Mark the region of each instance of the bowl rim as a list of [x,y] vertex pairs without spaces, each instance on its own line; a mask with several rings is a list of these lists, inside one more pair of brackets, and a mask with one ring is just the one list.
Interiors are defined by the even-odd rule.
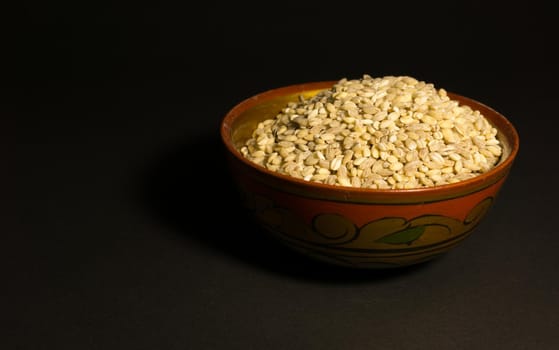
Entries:
[[[272,171],[252,162],[243,156],[233,144],[232,139],[232,126],[234,121],[246,111],[261,103],[283,95],[295,95],[300,93],[326,89],[338,82],[338,80],[321,81],[293,84],[269,89],[253,95],[239,102],[226,112],[220,123],[220,138],[228,153],[243,164],[262,174],[277,180],[289,183],[295,186],[321,191],[326,191],[346,196],[354,194],[360,196],[381,195],[379,196],[400,197],[410,195],[431,195],[460,192],[465,192],[469,193],[481,188],[484,188],[496,182],[507,175],[518,153],[520,145],[519,134],[512,122],[502,114],[491,107],[477,100],[447,90],[448,96],[452,99],[456,98],[465,101],[471,106],[481,107],[494,115],[490,119],[497,118],[502,126],[497,132],[504,134],[510,148],[509,154],[490,170],[471,178],[454,183],[425,187],[420,187],[408,189],[375,189],[359,187],[332,185],[308,181],[277,172]],[[507,132],[502,131],[507,128]],[[490,120],[495,127],[494,122]]]

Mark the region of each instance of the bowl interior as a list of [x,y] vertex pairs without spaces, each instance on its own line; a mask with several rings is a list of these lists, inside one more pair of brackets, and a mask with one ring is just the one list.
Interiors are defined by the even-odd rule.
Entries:
[[251,100],[244,101],[248,107],[245,111],[241,107],[238,112],[232,120],[231,131],[231,141],[235,149],[238,151],[251,136],[258,123],[264,120],[275,117],[285,106],[289,102],[297,101],[300,95],[302,95],[307,98],[315,95],[323,89],[303,90],[295,91],[286,91],[286,94],[276,93],[265,93],[257,96]]

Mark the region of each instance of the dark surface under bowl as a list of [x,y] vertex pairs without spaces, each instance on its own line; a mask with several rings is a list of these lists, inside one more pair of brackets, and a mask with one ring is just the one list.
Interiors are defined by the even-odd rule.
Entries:
[[[558,186],[554,185],[559,169],[557,150],[557,15],[553,2],[425,1],[348,3],[284,2],[244,5],[240,2],[137,2],[56,2],[18,1],[3,14],[11,20],[3,37],[3,66],[1,210],[2,327],[0,349],[112,350],[135,349],[181,350],[262,349],[270,350],[409,349],[473,349],[542,350],[559,349],[559,233],[557,221]],[[271,88],[304,82],[363,75],[409,74],[493,106],[515,124],[523,142],[513,168],[490,212],[472,235],[443,258],[398,269],[349,269],[316,262],[269,239],[243,208],[231,179],[218,129],[223,115],[240,100]]]

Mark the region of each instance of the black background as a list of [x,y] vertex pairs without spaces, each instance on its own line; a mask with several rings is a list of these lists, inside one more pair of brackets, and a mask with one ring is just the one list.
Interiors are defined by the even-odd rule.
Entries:
[[[280,2],[245,4],[208,1],[194,5],[187,2],[38,4],[24,2],[14,13],[19,20],[5,35],[3,138],[3,230],[2,349],[531,349],[559,348],[559,235],[555,224],[557,189],[557,92],[556,17],[550,6],[534,2],[368,2],[364,3]],[[472,236],[439,260],[400,270],[349,270],[311,262],[269,240],[246,216],[234,191],[224,161],[218,130],[221,117],[239,101],[267,89],[303,82],[357,78],[363,75],[409,75],[487,104],[508,117],[520,134],[521,150],[496,204]]]

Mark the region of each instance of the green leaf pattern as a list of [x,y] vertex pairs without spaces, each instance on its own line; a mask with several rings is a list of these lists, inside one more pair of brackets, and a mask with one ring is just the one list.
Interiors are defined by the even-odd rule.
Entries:
[[425,226],[414,226],[416,227],[411,227],[382,237],[375,242],[391,244],[411,244],[422,235],[425,231]]

